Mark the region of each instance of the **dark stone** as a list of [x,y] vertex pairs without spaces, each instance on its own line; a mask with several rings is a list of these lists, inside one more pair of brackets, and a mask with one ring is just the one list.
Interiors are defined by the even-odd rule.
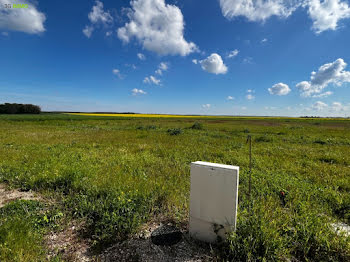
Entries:
[[153,244],[157,245],[170,246],[175,244],[182,240],[182,234],[180,230],[174,226],[168,225],[162,225],[151,233],[151,240]]

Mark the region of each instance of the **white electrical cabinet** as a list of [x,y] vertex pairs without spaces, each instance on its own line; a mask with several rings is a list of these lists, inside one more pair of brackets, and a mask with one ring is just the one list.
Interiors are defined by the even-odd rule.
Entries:
[[224,165],[198,161],[191,163],[191,180],[190,203],[190,217],[189,230],[192,237],[205,242],[215,242],[219,237],[225,239],[228,232],[235,230],[237,213],[238,197],[239,171],[239,166]]

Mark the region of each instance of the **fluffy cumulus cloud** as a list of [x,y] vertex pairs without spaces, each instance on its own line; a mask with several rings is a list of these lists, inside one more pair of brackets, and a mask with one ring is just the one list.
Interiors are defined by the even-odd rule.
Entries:
[[202,108],[207,110],[211,108],[211,104],[204,104],[203,103]]
[[337,112],[344,111],[347,109],[346,107],[341,104],[343,103],[337,102],[333,102],[331,107],[331,111],[332,110]]
[[123,42],[128,43],[134,37],[142,44],[143,48],[161,55],[178,55],[185,56],[198,49],[193,42],[187,42],[184,37],[184,26],[185,24],[181,10],[175,5],[166,4],[164,0],[134,0],[130,2],[131,8],[128,13],[129,22],[117,30],[118,36]]
[[[320,67],[317,72],[311,72],[311,81],[302,81],[295,86],[300,90],[302,96],[307,97],[314,96],[320,94],[328,85],[333,84],[337,86],[341,86],[344,83],[350,82],[350,71],[345,71],[347,64],[340,58],[333,62],[325,64]],[[324,93],[329,94],[330,93]]]
[[[111,24],[113,21],[113,19],[109,11],[104,11],[103,3],[101,1],[95,0],[95,4],[92,8],[91,12],[88,14],[88,18],[91,24],[90,25],[86,25],[84,29],[82,31],[87,38],[90,38],[96,26],[102,25],[106,26]],[[110,36],[110,32],[106,32],[106,36]]]
[[141,89],[134,88],[133,90],[132,88],[132,95],[136,96],[137,95],[143,95],[148,94],[146,92]]
[[44,23],[46,19],[45,14],[39,11],[36,6],[32,3],[27,1],[24,3],[28,5],[28,8],[4,8],[5,4],[9,4],[11,5],[16,2],[8,0],[0,0],[0,29],[3,29],[13,31],[18,31],[31,34],[37,34],[41,33],[45,31]]
[[224,64],[222,59],[221,56],[215,53],[214,53],[210,55],[210,56],[203,60],[200,60],[199,63],[201,65],[202,69],[210,73],[217,74],[226,74],[226,73],[228,69],[226,65]]
[[158,79],[155,77],[151,75],[152,76],[146,77],[144,78],[143,82],[149,84],[151,84],[160,85],[161,81],[162,80]]
[[113,19],[109,12],[105,12],[103,7],[103,3],[97,0],[92,8],[91,12],[88,15],[88,17],[91,23],[93,23],[93,24],[101,22],[101,23],[106,24],[110,23],[114,20]]
[[325,103],[321,101],[318,101],[312,105],[312,109],[319,111],[321,111],[329,107],[328,106],[326,103]]
[[350,16],[350,10],[349,5],[345,2],[341,2],[341,0],[325,0],[321,2],[320,0],[310,0],[308,6],[308,11],[309,15],[313,22],[312,28],[314,29],[316,33],[320,33],[327,30],[336,30],[338,25],[338,21],[342,19],[349,18]]
[[344,115],[344,113],[346,113],[350,110],[350,106],[343,105],[341,102],[333,102],[330,104],[329,105],[321,101],[316,101],[310,108],[306,108],[307,111],[313,111],[311,110],[323,112],[323,114],[327,112],[329,112],[326,114],[336,115],[334,116]]
[[307,9],[309,17],[313,22],[312,28],[317,34],[327,30],[336,30],[339,21],[350,17],[350,8],[346,1],[338,0],[220,0],[220,4],[223,15],[228,19],[233,19],[240,16],[245,17],[250,21],[256,22],[258,21],[263,22],[272,16],[276,16],[282,18],[286,18],[292,14],[297,8],[302,7]]
[[236,17],[242,16],[246,17],[250,21],[264,21],[272,16],[284,17],[288,17],[296,8],[295,1],[291,0],[230,0],[220,0],[220,4],[223,15],[228,19],[232,19]]
[[281,96],[289,94],[291,90],[287,84],[282,83],[278,83],[267,89],[271,95],[277,95]]
[[234,100],[234,97],[230,96],[226,96],[228,97],[226,99],[230,101],[230,100]]

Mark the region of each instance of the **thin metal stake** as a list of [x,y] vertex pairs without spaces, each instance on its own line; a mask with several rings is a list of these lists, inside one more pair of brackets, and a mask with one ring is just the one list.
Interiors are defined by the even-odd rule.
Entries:
[[249,166],[249,183],[248,200],[249,202],[248,211],[250,214],[251,200],[251,186],[252,180],[251,182],[252,178],[251,176],[252,166],[252,140],[251,135],[248,135],[247,140],[247,144],[249,140],[249,157],[250,161]]

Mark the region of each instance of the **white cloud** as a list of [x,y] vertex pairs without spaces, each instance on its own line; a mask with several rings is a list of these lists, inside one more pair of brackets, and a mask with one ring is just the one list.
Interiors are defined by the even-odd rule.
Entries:
[[333,92],[332,91],[328,91],[323,93],[322,93],[318,95],[314,95],[311,97],[316,98],[320,98],[327,97],[333,94]]
[[123,77],[121,74],[119,69],[113,69],[112,72],[114,75],[118,76],[118,78],[122,79]]
[[167,71],[168,69],[168,64],[164,62],[161,62],[159,66],[158,65],[158,69],[154,72],[157,73],[155,74],[162,75],[163,71]]
[[26,4],[29,6],[26,8],[5,8],[4,5],[7,4],[13,5],[14,1],[6,0],[0,0],[0,29],[3,29],[13,31],[18,31],[27,33],[32,34],[37,34],[41,33],[45,31],[44,23],[46,19],[45,14],[37,10],[37,7],[33,3],[26,1]]
[[333,84],[337,86],[341,86],[344,83],[350,82],[350,71],[345,71],[347,64],[340,58],[333,62],[325,64],[320,67],[317,72],[311,72],[311,81],[302,81],[295,86],[300,90],[302,96],[309,97],[315,94],[321,93],[329,84]]
[[243,63],[246,64],[253,64],[253,58],[251,57],[247,57],[243,59]]
[[249,89],[246,91],[247,93],[248,94],[244,97],[248,100],[254,100],[255,98],[255,96],[253,94],[255,91],[251,89]]
[[146,60],[146,58],[144,54],[140,53],[138,53],[137,56],[140,60]]
[[267,110],[277,110],[278,108],[277,107],[273,107],[265,106],[264,109]]
[[234,97],[230,96],[229,96],[225,99],[230,100],[234,100]]
[[203,109],[207,109],[207,110],[211,108],[211,104],[203,104],[202,107]]
[[226,74],[227,70],[228,70],[226,65],[224,64],[222,59],[221,56],[215,53],[214,53],[210,55],[210,56],[203,60],[200,60],[199,62],[203,70],[204,70],[210,73],[219,74]]
[[[110,24],[114,21],[108,10],[106,13],[103,8],[103,3],[97,0],[95,0],[95,4],[92,8],[91,12],[88,15],[89,20],[91,23],[91,25],[86,25],[84,29],[83,30],[84,35],[89,38],[91,37],[93,30],[94,32],[95,27],[101,24],[105,26]],[[110,36],[111,32],[109,30],[107,33],[106,31],[106,36]]]
[[94,29],[92,26],[85,26],[85,28],[83,30],[84,35],[88,38],[90,38]]
[[346,111],[347,109],[347,107],[342,105],[342,103],[338,102],[333,102],[332,105],[331,110],[334,111],[338,112],[341,111]]
[[265,43],[269,40],[266,38],[265,38],[261,40],[261,43]]
[[228,56],[226,57],[231,58],[232,58],[238,55],[239,51],[239,50],[236,49],[232,51],[228,54]]
[[312,109],[319,111],[323,110],[329,106],[323,102],[319,101],[318,101],[312,105]]
[[145,83],[150,84],[154,83],[152,84],[159,85],[161,82],[162,81],[153,76],[148,76],[150,77],[145,77],[143,81]]
[[267,89],[271,95],[278,95],[280,96],[289,94],[291,90],[287,84],[282,83],[278,83]]
[[198,61],[197,59],[193,59],[192,61],[195,65],[196,63],[197,65]]
[[288,18],[297,8],[302,7],[307,9],[309,16],[313,22],[312,28],[317,34],[327,30],[336,30],[338,26],[338,22],[343,19],[350,18],[350,9],[348,4],[346,1],[338,0],[315,0],[220,0],[220,5],[223,15],[228,19],[233,19],[240,16],[245,17],[250,21],[257,22],[263,22],[273,16],[276,16],[282,18]]
[[88,15],[88,17],[91,23],[95,24],[96,23],[108,24],[114,21],[108,10],[106,13],[103,9],[103,3],[97,0],[95,2],[95,4],[92,8],[91,12]]
[[308,13],[313,22],[313,29],[316,33],[320,33],[327,30],[336,30],[338,25],[338,21],[342,19],[349,18],[350,16],[350,9],[348,5],[345,1],[341,3],[341,0],[325,0],[321,2],[320,0],[308,0]]
[[197,50],[196,45],[192,42],[187,42],[184,38],[184,20],[181,10],[175,5],[166,4],[164,0],[134,0],[130,2],[132,8],[129,10],[128,17],[131,21],[118,29],[118,36],[123,42],[127,43],[134,37],[140,42],[145,49],[156,53],[160,55],[178,55],[185,56]]
[[163,70],[161,71],[166,71],[168,68],[168,64],[164,62],[161,62],[159,66],[159,69]]
[[228,19],[234,19],[235,17],[242,16],[246,17],[250,21],[264,21],[272,16],[284,17],[288,17],[296,8],[296,6],[292,4],[294,1],[284,0],[286,1],[278,0],[256,0],[258,1],[250,0],[220,0],[220,4],[223,15]]
[[146,92],[140,89],[135,88],[133,89],[132,90],[132,95],[143,95],[148,94]]
[[251,94],[247,94],[246,97],[247,100],[252,100],[256,97]]

